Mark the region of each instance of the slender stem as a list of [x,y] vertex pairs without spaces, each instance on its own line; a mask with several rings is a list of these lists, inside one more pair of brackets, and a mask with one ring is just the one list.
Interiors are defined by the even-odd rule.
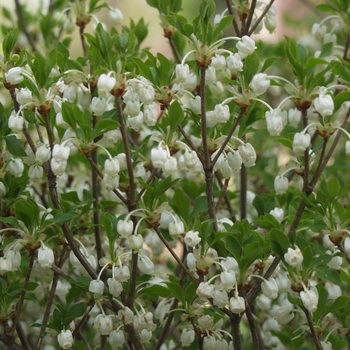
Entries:
[[197,284],[200,282],[192,275],[192,274],[181,260],[170,246],[160,231],[156,226],[154,229],[158,236],[162,241],[168,250],[177,262],[182,268],[189,277]]
[[28,341],[27,335],[25,333],[20,322],[19,322],[16,327],[16,331],[19,338],[21,342],[22,346],[24,350],[31,350],[31,347]]
[[201,127],[203,150],[203,154],[204,158],[203,167],[205,169],[210,169],[210,157],[208,149],[207,135],[206,116],[206,90],[205,81],[206,67],[200,67],[200,85],[201,107]]
[[176,61],[180,64],[181,62],[181,58],[177,48],[174,41],[172,37],[168,37],[168,40],[172,50],[174,57],[175,55]]
[[[158,169],[154,168],[153,169],[149,177],[146,182],[148,184],[150,184],[153,180],[156,173]],[[143,186],[142,188],[139,192],[135,200],[136,204],[138,202],[146,190],[145,186],[144,188]]]
[[[306,194],[308,192],[309,188],[309,153],[310,147],[308,147],[304,152],[304,168],[303,181],[304,179],[303,186],[303,190]],[[307,117],[307,110],[303,109],[302,114],[304,130],[306,128],[308,124]]]
[[[224,193],[224,197],[225,203],[230,214],[233,215],[233,209],[231,204],[230,199],[227,194],[227,185]],[[219,185],[221,189],[222,190],[223,190],[224,184],[223,184],[219,174],[216,172],[215,174]],[[218,204],[217,202],[216,209],[216,213],[218,209]],[[236,220],[233,216],[233,221],[237,221]],[[220,200],[219,198],[218,202]],[[226,183],[226,180],[225,181]],[[229,181],[228,182],[229,184]]]
[[226,0],[226,4],[229,14],[233,16],[233,18],[232,22],[235,32],[236,35],[239,35],[240,31],[236,20],[234,14],[232,10],[231,4],[231,0]]
[[44,344],[43,339],[44,341],[44,332],[46,328],[46,325],[49,319],[50,315],[51,309],[55,295],[56,289],[58,283],[59,275],[55,272],[52,280],[50,293],[48,299],[46,303],[46,307],[42,321],[43,326],[41,328],[39,338],[39,342],[37,348],[38,350],[42,349],[42,348]]
[[221,146],[219,150],[216,154],[214,158],[211,163],[213,167],[215,165],[218,159],[222,153],[229,142],[239,123],[244,113],[244,109],[242,107],[240,111],[240,112],[230,130],[224,141]]
[[241,316],[237,314],[232,313],[230,320],[232,329],[232,333],[234,348],[234,350],[242,350],[242,344],[241,337],[240,326]]
[[304,312],[306,316],[308,324],[310,329],[311,335],[315,344],[317,350],[322,350],[323,348],[319,338],[316,333],[313,323],[312,318],[310,313],[306,308],[302,307],[302,309]]
[[86,42],[84,34],[84,31],[85,27],[81,26],[79,28],[80,37],[82,45],[83,53],[83,54],[86,58],[88,54],[86,43]]
[[12,336],[19,322],[20,317],[23,307],[24,300],[26,293],[26,289],[28,285],[29,281],[32,271],[35,258],[34,254],[31,254],[24,283],[23,282],[23,286],[24,290],[21,293],[19,300],[16,307],[16,312],[11,329],[11,334]]
[[248,34],[249,28],[252,22],[253,17],[256,6],[257,0],[252,0],[251,5],[249,10],[249,14],[245,24],[244,28],[242,28],[242,36]]
[[178,128],[184,137],[191,149],[197,153],[198,158],[202,164],[204,163],[204,159],[200,153],[199,153],[194,145],[185,131],[180,124],[178,124]]
[[263,12],[254,24],[250,29],[247,34],[249,36],[251,36],[254,32],[254,30],[258,27],[260,23],[263,19],[270,8],[273,4],[275,0],[270,0],[269,4],[268,4]]
[[215,207],[215,213],[217,213],[220,208],[221,203],[223,199],[227,196],[227,190],[230,179],[230,178],[225,179],[224,183],[222,183],[220,178],[219,178],[217,174],[216,178],[217,177],[220,184],[221,190],[221,192],[218,200]]
[[[86,157],[90,164],[95,170],[98,175],[102,178],[103,178],[103,174],[99,169],[96,164],[93,160],[91,156],[90,155],[86,155]],[[119,199],[126,205],[127,203],[127,201],[117,189],[113,189],[112,191],[116,194]]]
[[346,39],[344,47],[343,59],[346,60],[347,58],[348,53],[349,49],[350,41],[350,35],[348,32]]
[[128,203],[128,207],[129,211],[134,210],[136,206],[135,197],[135,184],[133,170],[131,152],[129,144],[128,135],[124,119],[122,108],[122,103],[120,97],[116,97],[116,103],[118,118],[120,125],[120,129],[122,137],[125,155],[126,155],[127,170],[129,179],[129,188],[127,192]]
[[31,47],[33,52],[37,51],[37,49],[35,43],[33,39],[28,31],[27,27],[25,23],[22,8],[19,0],[15,0],[15,5],[19,23],[19,25],[27,39]]
[[260,335],[259,337],[259,331],[256,324],[253,313],[247,300],[245,300],[246,308],[245,312],[249,323],[252,339],[254,347],[254,350],[263,350],[264,348],[263,340],[262,339]]
[[[246,218],[247,216],[247,183],[248,179],[247,172],[247,168],[246,168],[243,163],[240,172],[240,218],[241,220]],[[244,139],[245,141],[245,137],[244,135]]]
[[203,168],[205,176],[206,186],[206,190],[208,205],[208,213],[210,218],[213,222],[213,228],[216,233],[218,230],[216,219],[214,203],[213,186],[213,167],[211,163],[207,140],[206,119],[206,92],[205,79],[206,67],[200,67],[200,84],[201,106],[201,124],[202,140],[204,157]]

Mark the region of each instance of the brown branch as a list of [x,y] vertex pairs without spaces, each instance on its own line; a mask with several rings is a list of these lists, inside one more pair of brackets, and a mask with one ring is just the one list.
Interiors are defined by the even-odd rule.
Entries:
[[269,4],[268,4],[263,12],[248,32],[247,35],[250,36],[254,33],[254,30],[258,27],[260,23],[263,19],[270,8],[273,4],[275,0],[271,0]]
[[250,25],[251,25],[254,13],[256,6],[257,0],[252,0],[251,5],[249,10],[249,14],[245,24],[244,28],[242,28],[242,36],[247,35],[249,30]]
[[232,12],[231,2],[230,0],[226,0],[226,4],[229,14],[233,16],[233,18],[232,22],[236,35],[239,35],[240,31],[238,27],[238,25],[235,18],[233,11]]
[[316,333],[312,320],[312,318],[309,311],[304,307],[302,307],[302,309],[304,312],[305,313],[312,337],[316,347],[316,350],[322,350],[323,348],[319,338]]
[[158,236],[162,241],[168,250],[169,251],[176,261],[181,267],[186,274],[197,284],[199,284],[199,282],[192,274],[181,260],[170,246],[160,231],[156,226],[154,229]]
[[19,1],[20,0],[15,0],[15,4],[19,25],[27,39],[31,47],[33,52],[37,51],[37,49],[35,43],[33,39],[28,31],[27,27],[25,23],[21,5]]
[[194,145],[190,139],[186,132],[179,123],[178,125],[178,128],[188,144],[193,151],[196,152],[198,158],[203,165],[204,161],[204,160],[201,154],[199,153]]
[[173,53],[176,59],[177,63],[181,64],[181,58],[174,41],[172,37],[168,37],[168,40],[171,47]]

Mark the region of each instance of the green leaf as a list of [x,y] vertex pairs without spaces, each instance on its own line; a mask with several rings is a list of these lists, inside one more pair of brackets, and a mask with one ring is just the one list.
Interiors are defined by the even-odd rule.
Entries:
[[103,58],[106,62],[108,66],[109,68],[110,66],[110,54],[112,49],[112,45],[110,36],[109,35],[103,28],[103,27],[101,23],[100,22],[97,26],[95,31],[97,44]]
[[19,33],[19,29],[15,29],[11,31],[3,38],[2,46],[4,54],[4,62],[6,62],[10,60],[12,51],[15,46],[16,45]]
[[319,4],[321,5],[317,5],[315,8],[320,11],[325,12],[337,13],[337,9],[332,6],[329,4]]
[[29,228],[33,227],[36,222],[37,222],[39,213],[38,207],[34,201],[27,198],[26,200],[24,199],[19,199],[16,201],[14,205],[15,215],[17,219],[23,221],[24,224]]
[[72,213],[58,213],[54,215],[54,217],[49,221],[58,224],[62,224],[62,223],[70,221],[74,216],[74,214]]
[[289,239],[283,232],[275,228],[271,230],[270,235],[270,241],[273,252],[282,260],[284,261],[284,254],[289,250],[287,249],[291,246]]
[[92,139],[94,139],[103,134],[111,130],[119,129],[120,123],[112,119],[100,119],[97,123],[91,135]]
[[231,235],[226,238],[226,248],[232,255],[237,261],[239,264],[241,253],[241,245],[239,241],[233,236]]
[[194,209],[200,213],[202,213],[208,210],[208,204],[207,197],[205,196],[201,196],[197,198],[196,199],[194,205]]
[[276,60],[280,59],[280,57],[270,57],[265,60],[261,69],[261,72],[263,72],[271,66]]
[[190,205],[190,200],[184,191],[179,189],[175,189],[174,191],[174,195],[171,202],[171,205],[175,212],[186,222],[188,221]]
[[168,298],[172,293],[172,291],[168,288],[164,286],[160,285],[152,285],[152,286],[145,288],[144,288],[140,294],[141,295],[146,295],[144,296],[151,297],[153,294],[153,300],[158,301],[159,297],[166,298]]
[[82,316],[85,312],[85,310],[86,308],[84,303],[82,302],[75,304],[71,306],[69,306],[68,311],[68,313],[73,315],[73,318],[77,318]]
[[12,225],[14,227],[16,227],[22,230],[22,227],[18,220],[14,217],[13,216],[10,216],[6,217],[0,217],[0,222],[6,223]]
[[178,101],[174,101],[170,106],[168,112],[168,116],[169,120],[168,123],[170,126],[170,132],[169,132],[171,139],[173,136],[173,134],[177,129],[178,124],[180,124],[183,118],[184,114],[183,110],[179,102]]
[[3,137],[6,143],[7,151],[13,155],[19,157],[26,156],[26,154],[24,150],[24,146],[22,141],[15,136],[13,135],[8,135]]
[[328,199],[331,203],[339,194],[340,192],[340,185],[339,181],[336,177],[332,177],[328,182]]
[[343,103],[349,101],[350,99],[350,91],[345,91],[341,92],[334,97],[334,106],[335,106],[334,110],[336,111],[341,107]]
[[261,248],[260,242],[256,241],[242,247],[242,255],[240,261],[240,268],[242,275],[244,275],[246,271],[251,265],[255,260],[261,258],[262,254],[262,246]]
[[340,286],[342,282],[340,277],[337,271],[328,267],[319,267],[316,269],[316,273],[318,277],[322,280],[330,281],[331,282],[335,284]]
[[256,53],[254,51],[254,53],[246,57],[244,61],[243,74],[246,82],[250,82],[255,74],[258,72],[260,62],[258,57]]

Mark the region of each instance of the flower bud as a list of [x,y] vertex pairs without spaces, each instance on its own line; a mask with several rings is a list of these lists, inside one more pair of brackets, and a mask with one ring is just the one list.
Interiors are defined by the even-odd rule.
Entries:
[[13,85],[16,85],[22,82],[24,78],[23,79],[22,71],[23,71],[21,67],[16,67],[9,69],[10,70],[6,73],[5,74],[5,81]]
[[64,161],[68,160],[70,152],[70,148],[67,146],[63,146],[59,144],[55,144],[52,151],[52,157],[55,158],[56,161]]
[[121,293],[123,289],[122,284],[118,281],[112,278],[108,278],[107,282],[109,291],[114,297],[118,297]]
[[123,15],[121,11],[117,8],[109,7],[109,11],[108,16],[113,25],[117,25],[121,24],[121,23],[123,19]]
[[91,101],[90,107],[92,112],[97,116],[102,116],[103,113],[108,110],[108,104],[106,99],[104,98],[97,97],[93,97]]
[[133,312],[130,308],[126,307],[124,307],[124,308],[118,311],[118,317],[125,325],[129,324],[133,322],[133,316],[134,316]]
[[199,297],[213,298],[214,289],[214,285],[210,284],[207,282],[201,282],[197,288],[196,293]]
[[169,233],[172,238],[179,238],[184,232],[184,225],[182,221],[174,221],[169,223]]
[[270,211],[270,213],[280,224],[283,220],[284,216],[284,212],[282,208],[277,208],[278,207],[274,208],[274,209]]
[[243,297],[238,296],[236,297],[231,297],[230,300],[230,310],[234,313],[239,314],[244,311],[245,311],[245,301]]
[[287,123],[287,113],[286,111],[282,111],[279,109],[274,109],[276,110],[266,112],[265,115],[267,125],[267,129],[270,135],[273,136],[278,136],[282,132],[284,128]]
[[44,268],[51,268],[51,266],[54,262],[54,255],[53,250],[41,242],[41,245],[38,250],[38,263]]
[[139,254],[138,257],[138,267],[140,271],[144,274],[153,274],[154,270],[154,265],[153,263],[147,256]]
[[126,238],[130,236],[132,234],[134,226],[133,222],[130,220],[119,220],[117,226],[117,230],[120,236],[124,238]]
[[31,181],[37,181],[42,179],[43,173],[43,168],[41,166],[37,165],[31,165],[28,171],[28,176]]
[[67,165],[67,161],[59,161],[54,158],[52,158],[50,163],[51,165],[51,169],[54,174],[58,176],[59,176],[63,175],[66,169]]
[[191,230],[186,233],[184,240],[187,246],[190,247],[194,247],[198,244],[200,243],[201,239],[199,236],[199,232],[197,231],[193,231]]
[[68,349],[72,347],[73,343],[73,339],[72,332],[69,330],[62,330],[59,335],[58,333],[57,339],[59,346],[63,349]]
[[237,48],[242,59],[243,59],[247,56],[253,53],[256,48],[254,40],[252,39],[248,36],[243,36],[240,41],[237,42],[236,47]]
[[310,145],[311,138],[310,135],[303,132],[299,133],[297,133],[294,135],[293,142],[293,151],[296,156],[301,156],[303,155],[305,151]]
[[284,254],[284,258],[287,264],[291,266],[292,267],[300,268],[301,264],[303,260],[303,256],[299,248],[297,247],[296,249],[288,248],[288,249],[287,253]]
[[268,79],[266,74],[262,73],[257,73],[259,74],[254,75],[249,85],[255,96],[259,96],[266,92],[270,85],[270,80]]
[[158,119],[157,106],[156,102],[151,102],[151,103],[143,105],[143,120],[147,126],[152,126],[156,125]]
[[283,306],[278,309],[275,314],[275,317],[278,323],[281,325],[289,323],[294,317],[294,313],[292,312],[293,308],[291,305],[285,305],[287,306]]
[[190,98],[188,102],[190,110],[195,114],[200,114],[201,112],[201,97],[199,96],[195,96],[194,98]]
[[228,292],[232,290],[236,284],[236,278],[235,274],[233,270],[229,271],[225,271],[221,272],[220,276],[220,280],[224,290]]
[[50,159],[51,153],[49,146],[45,144],[42,144],[42,145],[38,147],[36,151],[35,156],[36,161],[42,164]]
[[232,171],[236,171],[240,170],[243,162],[242,158],[239,152],[237,151],[235,152],[229,152],[227,155],[227,161],[229,166],[231,167]]
[[314,101],[314,106],[318,113],[320,113],[322,117],[324,117],[329,116],[333,114],[334,107],[334,103],[332,97],[326,92],[328,91],[326,87],[320,87],[319,91],[319,95]]
[[99,91],[100,94],[107,93],[109,93],[114,87],[116,83],[116,77],[115,79],[112,75],[112,72],[107,73],[109,74],[101,74],[99,77],[97,84]]
[[213,304],[219,307],[220,308],[225,308],[228,303],[229,305],[229,301],[227,292],[224,290],[219,289],[215,289],[213,293]]
[[134,252],[138,252],[143,246],[143,237],[139,234],[135,234],[128,237],[128,238],[130,246]]
[[276,192],[276,194],[285,194],[288,189],[288,185],[289,183],[288,178],[287,178],[283,176],[277,175],[274,181],[274,188]]
[[227,67],[229,68],[231,72],[238,72],[243,70],[243,63],[241,59],[241,57],[237,52],[236,54],[232,54],[227,57],[226,60]]
[[106,174],[111,177],[114,177],[118,175],[120,170],[120,166],[117,157],[113,157],[112,159],[106,159],[105,163],[104,164],[104,169]]
[[300,297],[302,302],[304,306],[308,311],[312,313],[312,312],[316,311],[318,303],[318,293],[316,289],[316,288],[313,287],[312,289],[306,289],[305,291],[301,291],[300,293]]
[[152,148],[151,153],[151,159],[153,167],[158,168],[162,168],[167,159],[167,151],[165,150],[160,147],[156,148]]
[[100,314],[95,318],[94,322],[94,326],[93,326],[96,331],[102,335],[107,335],[111,332],[113,328],[113,324],[111,316],[102,314]]
[[93,293],[100,295],[103,295],[104,289],[104,285],[103,281],[99,280],[92,280],[89,285],[89,290],[92,294]]
[[0,197],[2,197],[6,195],[7,191],[7,189],[4,183],[0,181]]
[[347,142],[346,140],[345,147],[345,154],[348,156],[350,156],[350,140],[348,140]]
[[185,347],[188,346],[190,346],[193,342],[195,338],[195,333],[193,329],[184,328],[181,334],[180,341],[181,341],[181,345]]
[[255,165],[256,157],[256,153],[253,147],[250,143],[247,143],[238,147],[238,150],[242,158],[243,163],[246,167],[250,167]]
[[11,130],[12,132],[17,133],[21,132],[23,129],[23,125],[25,121],[23,117],[19,114],[15,114],[17,113],[14,111],[12,111],[8,121],[8,126]]
[[123,331],[121,330],[114,330],[109,334],[109,338],[108,340],[110,345],[114,348],[118,348],[123,346],[125,341],[125,337]]
[[178,82],[180,82],[184,83],[187,79],[189,76],[189,66],[186,64],[177,64],[176,67],[176,78]]
[[147,330],[148,329],[144,329],[142,330],[141,330],[140,334],[140,338],[142,343],[147,343],[151,340],[152,336],[152,332]]
[[261,289],[264,295],[269,298],[272,299],[276,299],[278,295],[278,287],[276,282],[275,279],[271,278],[268,280],[264,280],[261,285]]
[[8,172],[17,178],[22,176],[24,169],[24,165],[22,159],[18,158],[12,158],[8,164],[7,167]]
[[276,21],[275,16],[270,15],[266,15],[264,18],[264,24],[266,28],[269,32],[271,34],[275,31],[276,27]]

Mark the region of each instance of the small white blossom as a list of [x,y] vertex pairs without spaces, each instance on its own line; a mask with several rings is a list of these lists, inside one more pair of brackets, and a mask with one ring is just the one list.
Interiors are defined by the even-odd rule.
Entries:
[[243,36],[240,41],[237,42],[236,47],[237,48],[242,59],[243,59],[247,56],[253,53],[257,47],[256,48],[255,43],[253,39],[252,39],[248,36]]
[[293,267],[300,268],[301,264],[303,260],[303,256],[299,248],[297,247],[296,249],[288,248],[288,249],[287,253],[284,254],[284,258],[287,264]]
[[201,239],[199,236],[199,232],[197,231],[193,231],[191,230],[187,232],[184,239],[185,242],[188,247],[194,247],[198,244],[200,243]]
[[57,339],[58,342],[60,347],[64,349],[68,349],[72,347],[73,343],[73,338],[71,330],[63,330],[59,333],[61,334],[58,334]]

